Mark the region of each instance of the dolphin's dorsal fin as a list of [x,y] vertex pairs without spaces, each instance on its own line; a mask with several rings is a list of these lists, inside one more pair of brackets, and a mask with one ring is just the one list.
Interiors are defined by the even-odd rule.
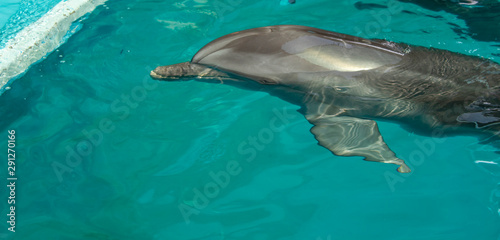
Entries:
[[314,125],[311,130],[320,145],[328,149],[334,154],[340,156],[360,156],[365,157],[365,160],[378,162],[389,163],[399,165],[398,171],[404,173],[411,172],[410,168],[406,165],[404,161],[396,157],[394,152],[392,152],[384,141],[380,133],[376,121],[345,116],[325,115],[313,115],[305,115],[309,122]]

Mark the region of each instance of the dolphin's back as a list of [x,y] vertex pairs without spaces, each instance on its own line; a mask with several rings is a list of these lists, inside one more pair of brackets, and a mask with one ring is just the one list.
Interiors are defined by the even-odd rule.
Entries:
[[215,40],[204,47],[193,57],[192,62],[202,64],[245,75],[258,76],[262,77],[284,73],[305,72],[320,72],[329,71],[350,72],[373,69],[386,65],[396,64],[401,60],[404,53],[403,49],[394,43],[383,41],[373,41],[352,36],[309,27],[288,25],[281,25],[251,29],[230,34]]

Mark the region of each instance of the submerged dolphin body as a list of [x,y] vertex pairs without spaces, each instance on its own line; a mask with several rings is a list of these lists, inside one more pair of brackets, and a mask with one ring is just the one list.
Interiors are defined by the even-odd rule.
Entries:
[[363,156],[364,160],[397,164],[399,172],[409,172],[410,168],[389,149],[379,132],[375,119],[380,118],[394,120],[420,130],[440,129],[444,131],[463,131],[467,129],[481,128],[492,133],[500,122],[500,65],[487,60],[442,50],[419,47],[379,40],[369,40],[309,27],[285,25],[257,28],[233,33],[215,40],[205,46],[188,62],[158,67],[150,73],[153,78],[163,80],[194,79],[227,83],[241,87],[265,91],[301,107],[300,111],[313,126],[311,130],[319,144],[339,156]]

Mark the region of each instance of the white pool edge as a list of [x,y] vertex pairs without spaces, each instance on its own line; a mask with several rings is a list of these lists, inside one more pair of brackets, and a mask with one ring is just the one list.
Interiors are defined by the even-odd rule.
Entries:
[[29,68],[33,64],[61,45],[63,38],[69,30],[73,22],[88,13],[93,11],[96,7],[106,2],[106,0],[63,0],[38,20],[20,31],[15,36],[6,43],[4,48],[0,49],[0,94],[4,92],[6,86],[10,80],[17,78]]

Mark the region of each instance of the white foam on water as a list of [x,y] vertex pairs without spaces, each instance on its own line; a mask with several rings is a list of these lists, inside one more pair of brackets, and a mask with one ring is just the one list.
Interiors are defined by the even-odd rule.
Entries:
[[4,91],[7,83],[26,71],[30,66],[57,48],[65,41],[64,37],[70,29],[72,23],[86,14],[93,11],[99,5],[104,4],[105,0],[63,0],[38,20],[17,33],[15,37],[9,40],[6,44],[4,48],[0,49],[0,94]]

